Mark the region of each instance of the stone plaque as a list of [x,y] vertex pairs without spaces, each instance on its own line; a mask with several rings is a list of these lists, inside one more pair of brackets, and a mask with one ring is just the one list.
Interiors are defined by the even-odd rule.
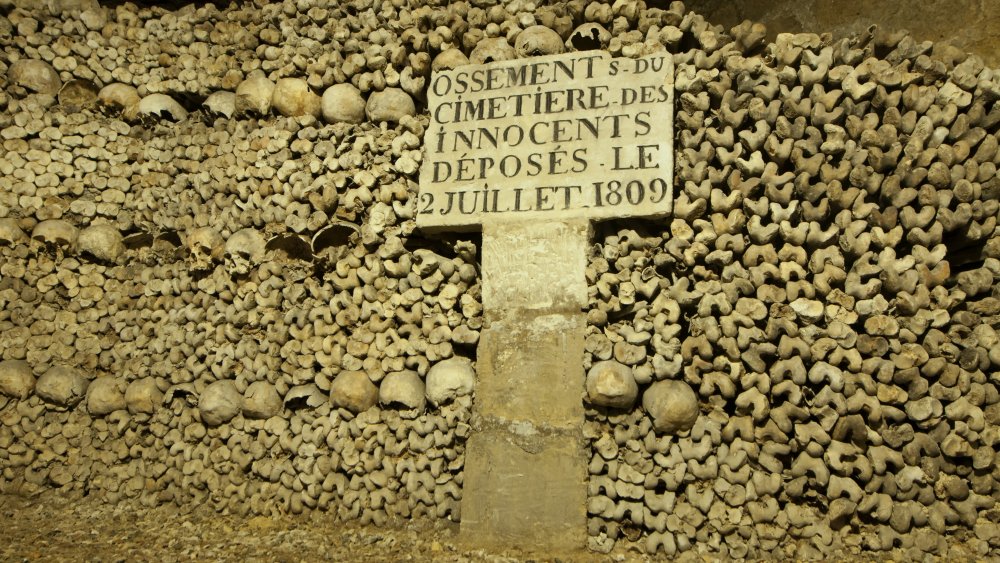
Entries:
[[487,221],[537,219],[562,220],[578,218],[598,219],[637,216],[652,217],[668,215],[672,206],[673,66],[671,55],[665,52],[634,59],[613,58],[606,52],[590,51],[468,66],[433,74],[428,92],[431,122],[424,139],[425,154],[421,169],[417,225],[424,230],[475,228]]
[[482,265],[483,325],[477,349],[477,374],[472,431],[467,443],[462,506],[462,532],[480,543],[520,543],[544,549],[576,549],[586,542],[587,454],[583,432],[583,404],[587,293],[585,267],[592,220],[635,216],[654,217],[669,215],[672,207],[673,71],[671,54],[661,53],[636,59],[613,59],[605,52],[592,51],[470,66],[432,74],[428,95],[431,122],[425,134],[416,225],[423,230],[482,229]]

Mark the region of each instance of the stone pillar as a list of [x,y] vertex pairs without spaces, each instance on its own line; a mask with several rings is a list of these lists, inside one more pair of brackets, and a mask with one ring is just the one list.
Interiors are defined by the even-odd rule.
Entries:
[[586,541],[587,458],[583,438],[584,343],[586,324],[587,287],[585,277],[586,258],[591,229],[587,219],[564,222],[529,221],[486,224],[483,228],[482,264],[484,323],[479,345],[472,435],[467,443],[462,508],[461,532],[478,542],[525,546],[543,545],[551,549],[581,549]]

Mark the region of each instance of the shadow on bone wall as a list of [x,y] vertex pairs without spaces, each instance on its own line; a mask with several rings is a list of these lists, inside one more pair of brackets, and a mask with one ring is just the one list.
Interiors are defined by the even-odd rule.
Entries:
[[729,28],[746,19],[767,25],[769,39],[782,32],[829,32],[838,37],[858,33],[875,24],[886,30],[908,30],[920,41],[946,42],[979,56],[990,66],[1000,66],[1000,35],[996,30],[1000,29],[1000,2],[982,2],[978,0],[957,0],[945,2],[931,0],[871,2],[860,0],[689,0],[686,4],[688,8],[705,16],[707,20]]

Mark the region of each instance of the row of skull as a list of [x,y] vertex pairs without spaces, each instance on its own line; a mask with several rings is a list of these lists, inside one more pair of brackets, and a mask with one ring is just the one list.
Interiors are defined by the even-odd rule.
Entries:
[[[253,228],[240,229],[226,238],[214,227],[199,227],[188,231],[183,238],[189,266],[196,271],[210,270],[220,263],[231,276],[244,276],[263,261],[268,248],[285,248],[288,255],[316,254],[331,244],[331,238],[343,243],[357,229],[353,225],[337,223],[318,231],[310,242],[296,235],[279,235],[267,240],[263,233]],[[38,249],[48,249],[88,256],[102,262],[113,264],[122,263],[128,246],[128,238],[111,224],[98,224],[79,229],[67,220],[51,219],[36,223],[29,238],[22,229],[17,218],[1,218],[0,223],[0,245],[15,246],[21,244],[33,245]],[[292,246],[302,247],[300,252],[291,251]]]

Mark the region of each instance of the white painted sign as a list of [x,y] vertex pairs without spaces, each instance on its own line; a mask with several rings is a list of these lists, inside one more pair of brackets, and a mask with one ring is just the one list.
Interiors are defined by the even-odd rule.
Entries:
[[664,52],[635,59],[613,58],[607,52],[591,51],[468,66],[433,74],[428,94],[431,123],[425,134],[418,203],[417,226],[424,229],[474,228],[490,220],[517,219],[595,219],[637,216],[665,216],[671,211],[673,155],[673,65],[671,55]]

